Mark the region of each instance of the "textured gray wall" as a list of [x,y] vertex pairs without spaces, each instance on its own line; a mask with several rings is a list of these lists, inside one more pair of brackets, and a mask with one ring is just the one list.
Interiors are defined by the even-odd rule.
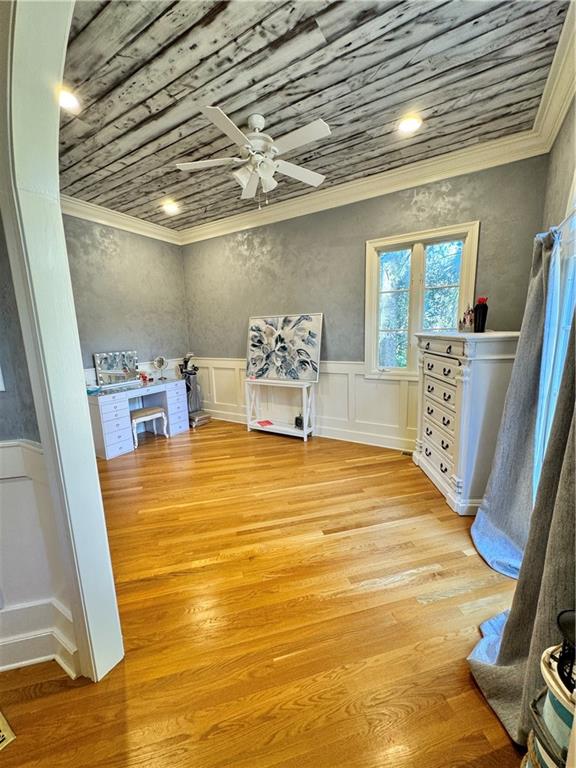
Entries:
[[25,438],[30,440],[39,441],[39,436],[21,330],[18,314],[4,231],[0,220],[0,367],[2,371],[6,392],[0,392],[0,440],[5,440]]
[[541,229],[548,157],[543,156],[427,185],[279,223],[192,244],[184,248],[187,295],[190,308],[190,347],[197,355],[221,357],[244,357],[248,316],[252,315],[309,312],[324,312],[324,323],[322,359],[356,361],[364,360],[365,240],[476,220],[481,222],[476,294],[489,296],[488,327],[497,330],[516,330],[520,328],[529,277],[533,236]]
[[576,166],[576,121],[575,117],[576,103],[573,101],[556,139],[549,157],[549,166],[546,189],[544,212],[543,229],[559,224],[566,216],[567,205]]
[[84,367],[93,367],[93,353],[126,349],[137,349],[140,361],[148,361],[161,354],[170,357],[181,357],[188,351],[188,331],[181,247],[64,215],[64,224]]

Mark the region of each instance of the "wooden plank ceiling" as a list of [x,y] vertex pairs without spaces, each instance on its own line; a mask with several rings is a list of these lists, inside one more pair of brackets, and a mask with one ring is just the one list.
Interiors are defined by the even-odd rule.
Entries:
[[[565,1],[485,0],[271,0],[179,0],[80,0],[76,5],[66,57],[65,82],[77,94],[83,109],[75,118],[63,112],[60,137],[61,189],[65,194],[178,230],[253,209],[256,201],[240,201],[240,188],[224,167],[187,174],[174,169],[174,160],[184,157],[196,160],[231,154],[231,142],[198,111],[202,105],[218,105],[243,129],[251,112],[267,116],[267,130],[275,137],[322,117],[332,128],[331,137],[287,154],[285,158],[327,175],[324,188],[532,128],[568,5]],[[279,185],[269,197],[271,203],[310,193],[313,189],[281,176]],[[417,110],[426,123],[413,138],[401,138],[396,129],[400,115]],[[181,214],[169,218],[159,206],[168,197],[181,203]]]

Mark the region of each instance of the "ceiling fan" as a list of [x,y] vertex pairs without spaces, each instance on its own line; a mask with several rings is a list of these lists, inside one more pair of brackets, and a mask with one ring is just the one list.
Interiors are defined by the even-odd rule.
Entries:
[[329,136],[331,132],[329,126],[322,119],[318,119],[275,140],[269,135],[262,132],[265,126],[265,118],[258,114],[251,115],[248,120],[249,131],[245,133],[218,107],[209,106],[200,108],[203,114],[241,149],[239,156],[193,161],[183,159],[176,163],[176,167],[183,171],[191,171],[220,166],[233,167],[232,174],[243,189],[241,199],[254,199],[260,184],[262,191],[267,194],[279,184],[274,177],[276,172],[315,187],[319,186],[325,179],[324,175],[289,162],[279,156],[291,150],[316,140]]

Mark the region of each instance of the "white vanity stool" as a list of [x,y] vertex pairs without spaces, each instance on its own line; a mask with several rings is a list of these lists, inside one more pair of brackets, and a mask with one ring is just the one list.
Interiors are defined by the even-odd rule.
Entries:
[[156,428],[157,419],[161,418],[163,427],[162,432],[164,437],[168,438],[166,413],[164,408],[155,406],[157,407],[151,407],[135,409],[130,412],[134,444],[134,448],[138,448],[138,439],[137,428],[138,424],[151,421],[153,422],[153,427],[154,435],[157,435],[157,426]]

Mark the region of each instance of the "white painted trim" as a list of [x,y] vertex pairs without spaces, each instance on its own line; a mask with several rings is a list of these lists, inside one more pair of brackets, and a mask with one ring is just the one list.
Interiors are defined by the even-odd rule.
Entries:
[[[464,242],[458,312],[460,318],[468,305],[473,306],[475,287],[480,221],[473,221],[457,225],[440,227],[435,229],[385,237],[366,241],[365,318],[365,344],[366,378],[388,378],[389,374],[397,378],[417,378],[417,368],[416,351],[413,334],[420,329],[423,295],[424,245],[450,238],[462,238]],[[380,369],[377,364],[377,353],[378,335],[377,331],[378,297],[378,251],[399,247],[409,246],[413,249],[409,294],[415,305],[411,314],[408,328],[409,340],[408,368],[404,369]]]
[[78,651],[74,638],[72,618],[69,612],[57,599],[53,599],[10,606],[0,610],[0,625],[2,629],[0,640],[0,672],[55,659],[68,675],[74,679],[80,674]]
[[63,214],[111,227],[136,234],[174,244],[181,245],[181,233],[163,226],[154,224],[138,218],[68,196],[61,195],[61,208]]
[[263,226],[408,189],[549,153],[576,91],[575,62],[575,3],[570,3],[533,129],[411,164],[356,180],[306,194],[295,199],[269,205],[262,209],[236,215],[177,231],[70,197],[62,196],[62,209],[64,213],[180,245],[185,245],[236,232]]
[[61,81],[73,7],[72,0],[38,4],[13,1],[0,3],[0,162],[0,174],[5,182],[0,188],[2,214],[19,315],[41,439],[45,453],[50,500],[53,510],[54,532],[60,543],[60,564],[64,572],[71,603],[82,673],[97,681],[123,658],[123,645],[98,475],[91,434],[88,404],[84,394],[80,347],[60,205],[57,154],[59,119],[56,86]]
[[[364,376],[364,361],[321,361],[319,382],[316,386],[316,413],[314,434],[318,436],[411,452],[415,444],[416,433],[418,377],[381,376],[377,381],[368,381]],[[202,390],[204,410],[210,413],[213,419],[245,424],[246,418],[244,388],[245,358],[214,358],[198,357],[194,359],[199,368],[199,379]],[[265,387],[264,408],[270,410],[270,416],[284,422],[288,413],[293,417],[300,409],[296,399],[292,405],[281,402],[284,398],[283,393],[274,394],[271,387]],[[226,402],[221,401],[222,394],[217,391],[221,383]],[[389,405],[389,394],[398,406]]]
[[569,107],[576,93],[576,3],[572,1],[569,6],[536,117],[533,129],[534,134],[540,138],[546,153],[550,151],[566,116]]

